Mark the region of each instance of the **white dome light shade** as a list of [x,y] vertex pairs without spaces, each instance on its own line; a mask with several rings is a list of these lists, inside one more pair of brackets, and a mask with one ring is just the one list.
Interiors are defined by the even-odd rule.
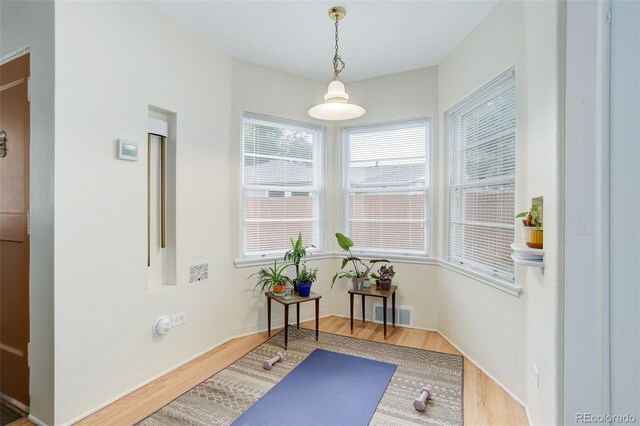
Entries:
[[327,94],[324,95],[325,102],[309,109],[308,113],[311,117],[322,120],[337,121],[347,120],[357,118],[365,114],[366,110],[362,107],[358,105],[348,103],[349,97],[345,90],[345,86],[341,81],[336,79],[329,84]]

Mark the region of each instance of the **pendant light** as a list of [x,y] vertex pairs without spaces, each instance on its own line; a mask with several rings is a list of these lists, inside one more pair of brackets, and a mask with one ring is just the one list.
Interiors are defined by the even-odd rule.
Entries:
[[328,13],[330,18],[335,21],[335,53],[333,59],[333,63],[334,73],[333,80],[329,83],[327,92],[324,96],[325,102],[317,105],[309,109],[308,113],[311,117],[322,120],[336,121],[353,119],[364,115],[366,111],[363,107],[348,102],[349,97],[345,90],[345,87],[339,77],[340,72],[344,69],[345,64],[338,52],[338,31],[339,21],[343,19],[346,14],[346,9],[340,6],[336,6],[329,9]]

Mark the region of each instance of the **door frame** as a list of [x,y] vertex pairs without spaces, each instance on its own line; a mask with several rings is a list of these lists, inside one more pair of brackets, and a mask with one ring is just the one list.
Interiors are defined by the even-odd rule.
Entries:
[[[31,272],[31,259],[30,236],[29,229],[30,223],[31,187],[30,189],[31,174],[31,170],[30,166],[31,162],[31,107],[30,103],[31,65],[31,56],[29,59],[29,70],[27,78],[27,101],[29,105],[28,118],[28,124],[25,129],[25,134],[27,139],[25,153],[26,164],[23,177],[27,194],[26,199],[26,238],[25,243],[28,254],[26,260],[26,273],[28,293],[27,298],[28,324],[27,335],[28,333],[27,354],[28,381],[27,385],[29,392],[29,406],[1,392],[0,395],[9,402],[26,413],[30,413],[31,394],[30,396],[31,384],[30,349],[32,316],[31,315],[31,282],[30,278]],[[20,48],[0,58],[0,67],[1,67],[32,53],[29,45]]]

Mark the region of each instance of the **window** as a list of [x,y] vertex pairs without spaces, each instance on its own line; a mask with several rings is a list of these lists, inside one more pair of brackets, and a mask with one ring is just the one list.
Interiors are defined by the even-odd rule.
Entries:
[[321,127],[296,123],[253,115],[245,114],[243,118],[243,153],[242,174],[243,196],[243,253],[245,257],[272,255],[280,255],[290,247],[290,239],[296,237],[301,231],[305,243],[319,246],[319,206],[321,195],[321,178],[320,157],[323,132]]
[[389,124],[347,128],[343,129],[344,159],[344,226],[346,234],[352,239],[358,250],[402,254],[427,254],[429,245],[430,171],[430,119],[421,119]]
[[449,244],[448,257],[450,261],[494,277],[513,282],[514,278],[510,245],[514,239],[515,152],[516,105],[515,100],[515,75],[513,70],[509,70],[446,112],[449,150],[449,203],[448,226]]

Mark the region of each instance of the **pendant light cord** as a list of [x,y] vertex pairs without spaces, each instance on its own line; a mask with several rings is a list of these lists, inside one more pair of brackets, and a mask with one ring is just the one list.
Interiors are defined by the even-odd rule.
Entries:
[[333,60],[334,74],[333,80],[339,80],[339,76],[340,72],[344,69],[345,65],[344,61],[343,61],[338,53],[338,47],[339,35],[338,31],[339,21],[336,17],[335,22],[335,52]]

